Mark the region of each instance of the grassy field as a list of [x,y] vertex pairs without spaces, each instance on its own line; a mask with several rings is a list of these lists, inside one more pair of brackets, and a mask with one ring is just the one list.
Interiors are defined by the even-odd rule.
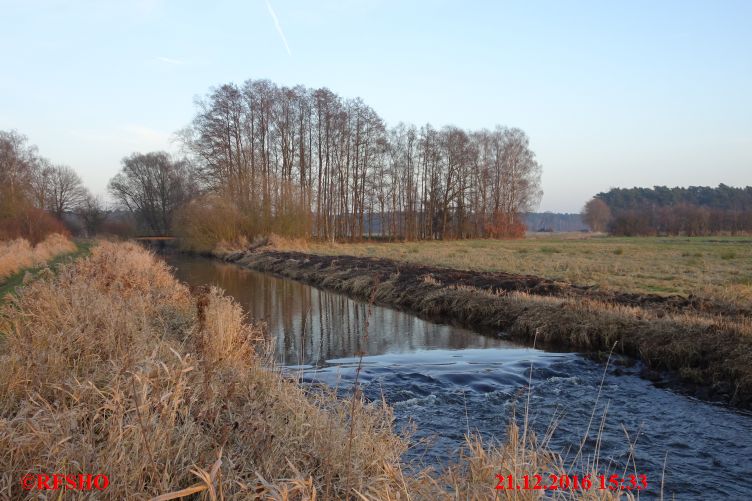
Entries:
[[567,282],[626,292],[687,295],[692,294],[716,298],[736,303],[749,303],[752,299],[752,237],[622,237],[592,236],[580,234],[555,234],[529,237],[521,240],[474,240],[430,242],[333,244],[316,243],[310,245],[310,252],[322,254],[337,254],[388,258],[430,265],[482,271],[499,271],[522,274],[530,274]]
[[86,255],[90,252],[91,242],[75,242],[76,250],[72,252],[60,254],[56,256],[44,264],[20,270],[0,281],[0,303],[7,294],[14,294],[19,286],[23,284],[25,275],[28,273],[33,277],[37,276],[44,268],[55,268],[58,264],[71,261]]

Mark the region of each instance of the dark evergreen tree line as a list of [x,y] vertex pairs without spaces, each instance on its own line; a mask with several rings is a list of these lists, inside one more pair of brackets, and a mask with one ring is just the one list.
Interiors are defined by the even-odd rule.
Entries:
[[604,202],[607,208],[601,207],[591,201],[586,205],[585,220],[591,220],[607,218],[606,227],[610,233],[620,235],[676,235],[683,234],[692,236],[728,233],[733,234],[752,232],[752,186],[742,187],[731,187],[721,183],[717,188],[696,186],[671,188],[663,186],[656,186],[652,188],[614,188],[607,192],[597,194],[594,200]]

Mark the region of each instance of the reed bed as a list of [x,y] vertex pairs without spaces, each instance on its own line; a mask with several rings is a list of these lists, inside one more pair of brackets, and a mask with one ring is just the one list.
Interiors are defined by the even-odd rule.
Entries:
[[0,242],[0,284],[9,276],[23,269],[38,266],[61,254],[73,252],[76,250],[76,245],[63,235],[55,233],[48,236],[41,242],[33,246],[26,240],[21,238],[8,241]]
[[[512,426],[508,443],[487,448],[476,438],[468,437],[468,444],[447,471],[437,472],[427,469],[406,474],[399,459],[410,443],[393,431],[391,410],[382,402],[366,403],[357,391],[349,400],[338,399],[328,390],[307,391],[272,367],[263,325],[246,321],[239,305],[216,288],[189,289],[177,282],[163,262],[134,244],[99,243],[90,256],[62,267],[57,274],[45,273],[4,304],[0,312],[0,329],[4,334],[0,354],[0,499],[158,499],[285,499],[540,499],[543,491],[494,491],[496,473],[534,474],[566,471],[560,457],[535,444],[533,436]],[[107,474],[111,482],[104,492],[23,491],[19,481],[26,473]],[[614,499],[623,494],[595,490],[587,492],[557,491],[546,493],[560,499]]]

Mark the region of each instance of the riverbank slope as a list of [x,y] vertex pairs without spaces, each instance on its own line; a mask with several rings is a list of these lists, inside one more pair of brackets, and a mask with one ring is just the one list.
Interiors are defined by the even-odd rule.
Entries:
[[559,234],[536,233],[517,240],[482,239],[445,241],[336,243],[316,241],[308,242],[305,249],[296,247],[296,242],[277,239],[277,250],[304,250],[316,254],[385,258],[425,265],[483,272],[503,272],[538,276],[562,282],[625,293],[692,296],[745,308],[752,317],[752,236],[676,237],[615,237],[591,233]]
[[453,322],[466,327],[540,345],[590,352],[616,352],[642,360],[648,368],[657,371],[668,370],[698,396],[722,401],[741,408],[752,408],[752,326],[745,310],[726,303],[684,297],[614,292],[531,276],[496,272],[478,272],[422,265],[389,259],[262,250],[238,251],[224,254],[224,259],[258,271],[273,273],[363,300],[404,310],[424,317]]

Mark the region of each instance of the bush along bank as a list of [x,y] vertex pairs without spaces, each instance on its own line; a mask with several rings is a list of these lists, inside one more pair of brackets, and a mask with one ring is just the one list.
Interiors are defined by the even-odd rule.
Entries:
[[745,312],[691,298],[616,293],[595,290],[536,277],[503,273],[485,273],[424,266],[384,259],[346,256],[329,256],[258,249],[254,251],[228,253],[222,258],[258,271],[267,272],[347,295],[354,298],[400,309],[430,319],[439,319],[484,332],[491,332],[511,338],[544,346],[591,352],[607,352],[611,350],[643,361],[650,371],[667,371],[684,387],[705,398],[722,401],[740,408],[752,409],[752,323]]

